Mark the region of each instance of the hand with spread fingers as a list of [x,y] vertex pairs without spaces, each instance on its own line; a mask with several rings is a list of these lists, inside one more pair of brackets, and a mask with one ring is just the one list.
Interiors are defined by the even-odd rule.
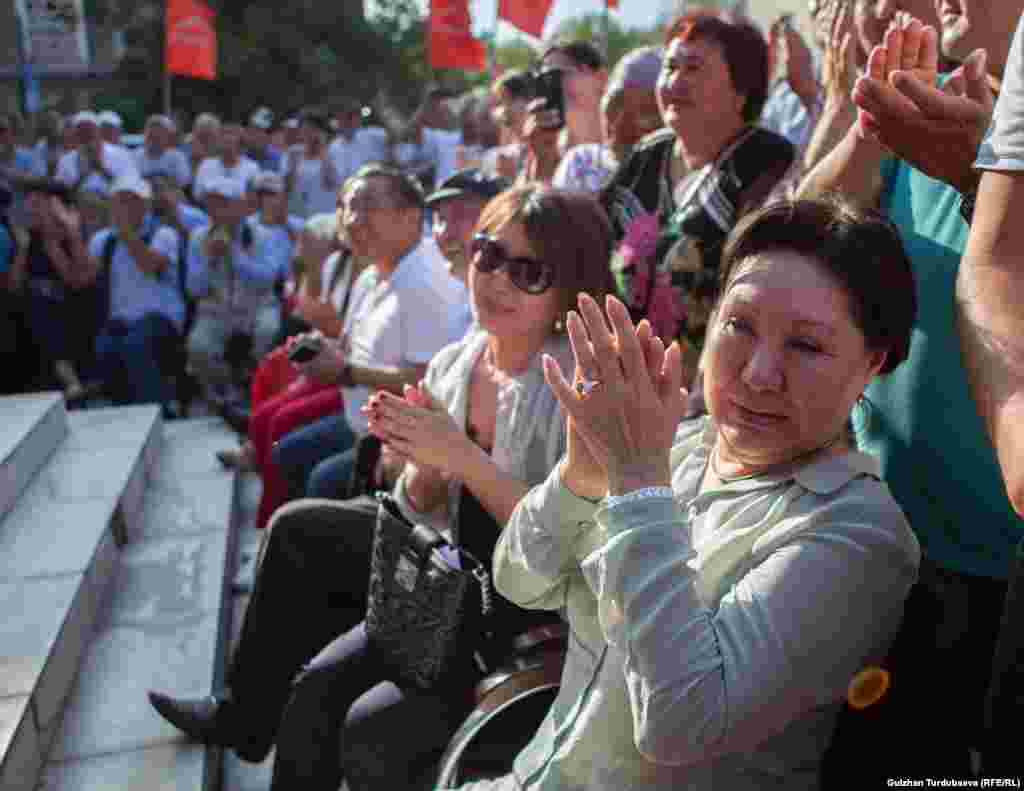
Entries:
[[892,73],[889,81],[897,96],[888,90],[879,90],[875,82],[868,82],[858,90],[855,100],[865,115],[862,124],[866,130],[891,151],[931,177],[950,184],[963,194],[976,189],[979,177],[973,166],[981,142],[990,123],[994,105],[994,97],[986,71],[986,51],[979,49],[972,53],[950,76],[941,88],[929,85],[911,72],[899,71]]
[[545,357],[545,378],[570,420],[570,431],[580,438],[586,450],[578,459],[584,469],[576,470],[570,458],[561,471],[568,486],[577,477],[595,484],[595,467],[605,470],[609,494],[616,495],[651,486],[670,485],[669,452],[685,407],[686,392],[682,389],[681,350],[676,342],[666,351],[660,339],[651,334],[649,325],[634,326],[623,303],[609,295],[604,312],[592,298],[582,293],[579,299],[580,313],[570,312],[566,325],[576,359],[576,383],[569,383],[557,362]]
[[920,114],[919,109],[912,100],[893,85],[894,75],[905,74],[912,76],[924,87],[936,88],[938,75],[938,33],[932,26],[925,26],[917,19],[901,12],[893,19],[882,43],[875,47],[870,54],[865,75],[859,78],[853,90],[853,99],[858,108],[858,131],[862,136],[877,139],[874,129],[880,120],[864,107],[866,103],[883,112],[885,118],[903,116],[913,117]]

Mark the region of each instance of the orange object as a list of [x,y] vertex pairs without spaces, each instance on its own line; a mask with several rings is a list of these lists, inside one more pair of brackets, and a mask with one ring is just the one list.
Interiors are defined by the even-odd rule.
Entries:
[[847,694],[847,701],[852,708],[862,710],[872,706],[883,698],[891,685],[891,677],[888,671],[875,665],[862,670],[851,680]]
[[473,71],[487,71],[487,52],[485,44],[473,36],[471,30],[471,19],[467,0],[430,0],[429,43],[430,65],[434,68],[452,68]]
[[614,10],[619,8],[619,0],[606,0],[606,8],[610,10]]
[[553,0],[498,0],[498,16],[522,31],[537,38],[542,38],[544,28]]
[[216,79],[217,51],[217,39],[214,24],[215,13],[199,0],[167,0],[166,23],[165,67],[168,74],[173,74],[211,80]]

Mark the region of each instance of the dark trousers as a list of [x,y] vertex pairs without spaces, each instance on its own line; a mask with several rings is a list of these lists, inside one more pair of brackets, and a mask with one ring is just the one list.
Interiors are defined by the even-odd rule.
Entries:
[[368,641],[362,622],[333,642],[312,660],[295,682],[291,697],[283,717],[277,746],[271,791],[290,791],[294,789],[336,791],[344,779],[350,791],[428,788],[433,767],[471,707],[471,690],[479,678],[471,671],[454,675],[447,684],[424,691],[395,683]]
[[377,501],[367,497],[341,502],[321,500],[300,500],[281,507],[270,522],[260,554],[254,587],[227,679],[233,701],[237,703],[246,742],[263,750],[273,744],[294,677],[313,656],[338,635],[345,633],[365,617],[371,550],[377,510]]
[[156,313],[150,313],[133,322],[109,321],[96,340],[97,366],[103,381],[112,384],[118,402],[130,404],[156,403],[166,406],[171,398],[170,390],[164,381],[160,363],[179,337],[178,331],[168,318]]
[[1019,728],[997,730],[985,727],[985,701],[992,674],[993,657],[1008,586],[1003,581],[958,573],[938,566],[922,556],[920,575],[906,602],[903,623],[886,662],[892,673],[892,687],[884,701],[863,711],[843,710],[825,762],[822,787],[827,790],[844,787],[881,787],[888,778],[931,778],[972,779],[971,749],[982,753],[982,777],[1018,776],[1024,763],[1018,758],[1008,762]]

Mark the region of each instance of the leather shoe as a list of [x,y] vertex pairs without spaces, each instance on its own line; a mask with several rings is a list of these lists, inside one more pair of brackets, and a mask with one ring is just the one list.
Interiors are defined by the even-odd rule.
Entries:
[[148,694],[150,703],[162,717],[196,741],[211,745],[232,749],[244,760],[255,763],[263,762],[271,746],[262,747],[245,741],[238,729],[231,724],[231,703],[213,696],[193,699],[177,699],[151,690]]

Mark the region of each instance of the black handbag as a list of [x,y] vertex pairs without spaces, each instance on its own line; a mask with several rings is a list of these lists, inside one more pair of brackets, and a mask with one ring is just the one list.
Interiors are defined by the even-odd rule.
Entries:
[[[452,546],[436,530],[425,525],[413,525],[403,516],[390,494],[378,493],[379,506],[373,545],[365,629],[374,651],[400,679],[423,689],[432,687],[451,670],[456,656],[472,653],[480,665],[483,657],[478,649],[486,635],[486,620],[492,609],[490,578],[486,567],[464,548],[458,548],[461,568],[451,567],[438,550]],[[477,588],[481,619],[476,617]]]

